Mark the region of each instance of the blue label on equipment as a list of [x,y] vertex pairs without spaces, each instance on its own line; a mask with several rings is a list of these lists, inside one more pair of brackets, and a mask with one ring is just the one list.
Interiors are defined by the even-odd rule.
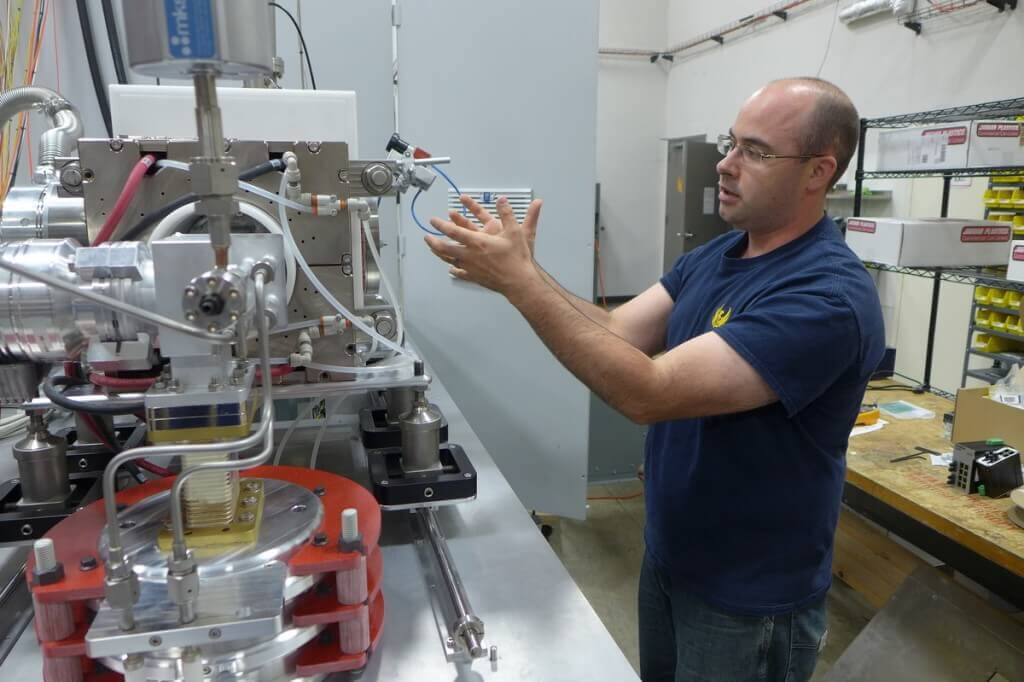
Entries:
[[210,0],[164,0],[166,14],[169,51],[174,58],[185,59],[210,58],[216,57],[216,45],[212,11]]

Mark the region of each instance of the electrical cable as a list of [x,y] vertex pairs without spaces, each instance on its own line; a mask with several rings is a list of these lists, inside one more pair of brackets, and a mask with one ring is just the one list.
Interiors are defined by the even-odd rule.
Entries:
[[309,469],[316,470],[321,443],[329,422],[331,410],[329,408],[329,401],[325,400],[325,412],[322,423],[317,433],[313,446],[310,459]]
[[[139,239],[146,231],[160,222],[176,210],[185,206],[199,201],[200,197],[195,193],[188,193],[154,210],[149,212],[138,221],[121,236],[117,241],[134,241]],[[239,181],[245,181],[252,180],[274,170],[282,170],[283,164],[279,159],[274,159],[259,164],[239,173]]]
[[317,90],[317,88],[309,53],[303,33],[299,24],[291,12],[276,2],[269,2],[268,5],[276,8],[285,14],[289,18],[297,33],[301,43],[310,77],[311,84],[313,90]]
[[835,0],[835,11],[831,27],[822,59],[816,74],[816,77],[820,77],[827,60],[830,50],[835,29],[838,22],[838,17],[840,4],[839,0]]
[[151,377],[136,377],[130,378],[109,376],[109,375],[93,372],[89,374],[89,382],[100,387],[126,391],[144,391],[149,389],[156,382],[159,377],[155,376]]
[[120,43],[120,39],[115,16],[111,0],[101,0],[102,13],[104,20],[114,68],[116,77],[119,84],[127,84],[127,76]]
[[108,137],[113,137],[110,106],[105,87],[105,82],[100,71],[92,30],[91,21],[86,0],[76,0],[77,11],[90,74],[97,101]]
[[442,237],[446,236],[443,233],[433,230],[423,225],[420,221],[416,213],[416,204],[419,197],[423,191],[422,189],[418,189],[412,200],[410,207],[410,212],[413,220],[418,227],[423,231],[431,235]]
[[144,401],[140,400],[122,400],[107,402],[77,401],[66,397],[58,387],[88,385],[85,381],[73,377],[51,376],[45,378],[42,383],[43,394],[55,405],[74,412],[86,413],[106,416],[111,415],[132,414],[145,408]]
[[97,246],[109,240],[117,229],[121,219],[134,198],[145,176],[156,162],[156,157],[151,154],[146,154],[138,160],[130,172],[122,190],[99,232],[90,246]]

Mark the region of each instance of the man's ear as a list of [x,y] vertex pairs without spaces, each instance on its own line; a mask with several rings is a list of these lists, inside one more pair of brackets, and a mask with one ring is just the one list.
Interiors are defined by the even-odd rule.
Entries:
[[838,162],[833,156],[823,156],[811,159],[812,167],[812,173],[808,182],[808,190],[813,193],[817,193],[823,191],[828,191],[831,187],[831,181],[838,167]]

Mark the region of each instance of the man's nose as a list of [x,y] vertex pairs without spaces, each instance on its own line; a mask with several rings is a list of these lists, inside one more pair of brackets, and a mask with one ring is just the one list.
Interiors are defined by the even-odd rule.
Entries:
[[735,159],[736,155],[732,152],[736,150],[730,150],[730,152],[717,163],[716,168],[719,175],[728,176],[736,176],[738,171],[738,167]]

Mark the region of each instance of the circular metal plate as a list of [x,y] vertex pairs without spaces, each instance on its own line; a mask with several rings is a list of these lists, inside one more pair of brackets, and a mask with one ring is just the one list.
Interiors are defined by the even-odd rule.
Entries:
[[[264,487],[264,509],[257,540],[249,545],[198,549],[194,551],[200,578],[211,578],[256,568],[274,560],[285,560],[291,552],[308,541],[323,520],[323,508],[319,498],[306,488],[275,479],[262,479]],[[157,546],[157,537],[165,527],[165,521],[169,515],[169,491],[165,491],[144,500],[119,514],[123,541],[127,555],[140,579],[151,581],[162,581],[166,580],[168,555]],[[105,527],[100,539],[100,555],[106,559],[108,543]]]

